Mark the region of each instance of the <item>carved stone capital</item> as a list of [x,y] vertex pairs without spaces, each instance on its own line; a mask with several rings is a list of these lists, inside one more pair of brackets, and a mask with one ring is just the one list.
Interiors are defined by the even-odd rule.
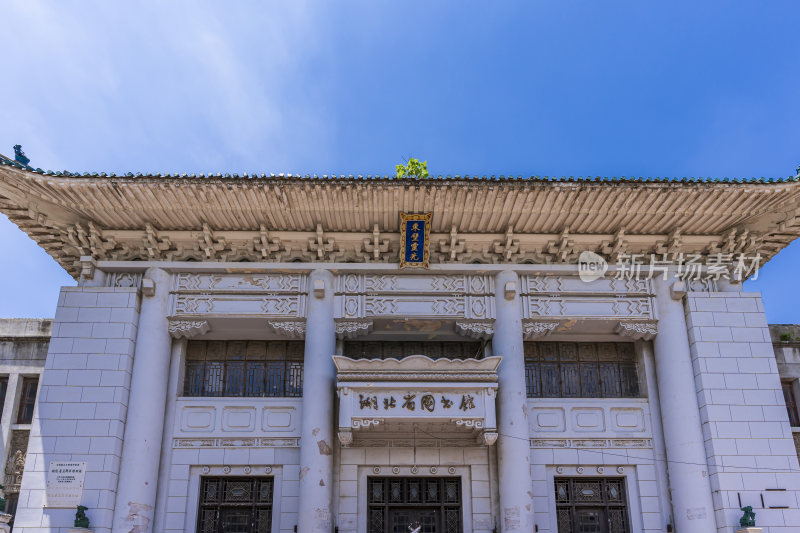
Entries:
[[485,445],[490,446],[495,444],[498,438],[498,433],[491,431],[485,431],[478,437],[478,443]]
[[351,445],[353,441],[353,434],[351,428],[340,428],[338,432],[338,437],[340,442],[343,447],[347,447]]
[[335,328],[337,338],[342,339],[351,339],[363,335],[365,335],[371,332],[373,328],[373,321],[345,321],[337,322]]
[[641,322],[634,322],[620,321],[615,328],[616,333],[622,336],[635,339],[652,340],[657,333],[657,324],[655,321]]
[[81,278],[90,280],[94,278],[94,276],[97,264],[96,260],[91,256],[80,256],[81,274],[80,272]]
[[297,321],[269,321],[269,325],[277,334],[290,339],[303,339],[305,336],[306,326],[305,322]]
[[168,331],[172,337],[176,339],[183,338],[189,339],[206,333],[211,330],[209,323],[204,320],[173,320],[169,322]]
[[486,322],[455,322],[455,328],[457,333],[464,336],[476,339],[487,339],[491,337],[494,332],[494,326],[493,322],[488,321]]
[[546,336],[552,333],[558,325],[558,322],[523,322],[522,327],[524,340],[531,340]]

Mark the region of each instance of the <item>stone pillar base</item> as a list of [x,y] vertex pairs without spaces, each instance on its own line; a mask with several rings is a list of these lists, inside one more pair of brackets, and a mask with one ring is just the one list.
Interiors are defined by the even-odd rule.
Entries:
[[0,513],[0,533],[8,533],[12,530],[8,524],[14,516],[6,513]]
[[736,533],[762,533],[762,528],[760,527],[745,527],[736,530]]

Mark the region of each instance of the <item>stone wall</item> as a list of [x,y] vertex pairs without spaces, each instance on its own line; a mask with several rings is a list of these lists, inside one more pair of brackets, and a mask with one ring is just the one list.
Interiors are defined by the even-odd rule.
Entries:
[[66,287],[61,290],[37,406],[35,410],[28,449],[27,465],[19,500],[15,530],[22,533],[43,532],[66,533],[73,524],[75,509],[45,509],[46,472],[51,461],[87,461],[87,468],[82,503],[91,509],[87,512],[95,532],[110,532],[114,508],[138,318],[139,299],[136,288]]
[[800,524],[798,505],[800,474],[769,332],[760,295],[756,293],[712,292],[690,292],[687,296],[685,309],[697,392],[718,530],[722,533],[734,530],[741,515],[740,506],[752,505],[757,515],[757,524],[771,533],[796,531],[795,527],[786,524]]

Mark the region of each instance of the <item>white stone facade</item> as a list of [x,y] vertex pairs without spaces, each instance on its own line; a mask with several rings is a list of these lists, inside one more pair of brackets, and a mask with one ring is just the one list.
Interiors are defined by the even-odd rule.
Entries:
[[[300,177],[94,176],[45,172],[0,159],[0,208],[79,281],[61,292],[33,419],[14,526],[22,533],[71,531],[75,509],[55,506],[51,462],[86,462],[86,477],[78,493],[95,532],[124,533],[226,531],[228,522],[248,531],[374,533],[433,520],[432,531],[491,533],[564,532],[581,520],[606,523],[612,533],[728,533],[736,527],[743,506],[752,506],[764,533],[787,533],[800,528],[800,472],[781,382],[760,297],[740,290],[731,257],[758,254],[766,261],[800,235],[800,182],[796,179],[770,183],[615,180],[306,178]],[[704,280],[678,281],[665,256],[703,260]],[[653,275],[625,275],[620,263],[633,255],[663,261]],[[604,268],[599,277],[585,277],[576,264],[586,251]],[[414,234],[399,215],[423,212],[426,226]],[[786,346],[783,365],[797,356]]]
[[[205,476],[271,476],[274,481],[272,532],[328,530],[367,532],[367,478],[458,476],[461,481],[462,531],[558,531],[553,479],[624,478],[630,532],[682,531],[729,531],[738,523],[740,503],[753,506],[764,532],[792,531],[797,523],[800,473],[760,296],[728,286],[724,292],[687,291],[658,280],[619,285],[607,280],[581,282],[569,271],[532,265],[515,267],[460,266],[460,272],[385,272],[349,264],[346,272],[294,265],[261,273],[225,273],[213,264],[195,264],[188,273],[177,264],[160,270],[137,264],[136,287],[117,287],[120,276],[106,275],[61,292],[35,418],[15,524],[16,531],[68,531],[75,510],[45,508],[47,464],[57,459],[88,462],[83,500],[95,531],[196,531],[201,478]],[[504,358],[493,384],[499,395],[494,412],[476,411],[478,421],[498,430],[496,440],[474,440],[481,435],[456,426],[432,439],[424,413],[410,413],[399,421],[415,424],[414,442],[381,432],[379,423],[355,426],[355,440],[341,440],[343,408],[334,391],[337,374],[330,356],[341,352],[343,338],[377,339],[388,330],[396,338],[437,338],[491,338],[487,354]],[[304,397],[188,397],[183,394],[187,339],[298,339],[306,341]],[[522,346],[526,335],[541,341],[634,341],[640,398],[526,398]],[[423,379],[401,365],[383,390],[432,390],[430,384],[409,385],[414,378],[454,389],[477,386],[464,376],[454,384],[432,363]],[[119,501],[132,487],[123,480],[127,460],[138,476],[154,471],[155,481],[142,482],[139,493]],[[141,372],[143,396],[156,403],[143,410],[131,409],[133,372]],[[315,365],[322,365],[326,382],[309,389]],[[159,372],[152,371],[156,361],[136,370],[135,358],[158,357]],[[678,512],[681,492],[695,495],[689,507]],[[509,376],[501,367],[516,358],[519,364]],[[145,336],[140,328],[146,312],[152,321]],[[679,403],[696,404],[693,419]],[[371,381],[349,383],[356,393]],[[318,356],[309,337],[316,335],[320,344]],[[308,416],[309,405],[319,410],[316,418]],[[525,488],[517,502],[507,498]],[[304,476],[315,490],[303,490]],[[530,461],[529,476],[519,466]],[[503,455],[518,458],[503,465]]]

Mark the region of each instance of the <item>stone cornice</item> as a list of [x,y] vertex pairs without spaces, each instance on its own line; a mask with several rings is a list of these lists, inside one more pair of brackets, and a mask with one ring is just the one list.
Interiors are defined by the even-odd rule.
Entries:
[[177,339],[182,338],[189,339],[206,333],[211,330],[209,323],[204,320],[192,320],[170,319],[168,325],[168,331],[172,337]]
[[658,332],[657,322],[655,321],[636,322],[632,321],[620,321],[615,328],[615,332],[622,336],[635,339],[648,340],[652,340]]

